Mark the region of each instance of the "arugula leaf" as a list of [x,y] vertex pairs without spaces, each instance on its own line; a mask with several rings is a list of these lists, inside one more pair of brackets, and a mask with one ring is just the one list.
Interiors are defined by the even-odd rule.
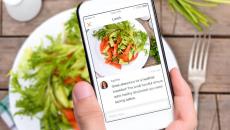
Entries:
[[137,45],[137,50],[139,51],[144,50],[144,47],[146,43],[148,37],[147,37],[146,33],[145,33],[141,31],[136,31],[138,32],[134,32],[134,41]]
[[157,62],[159,65],[161,63],[159,54],[156,40],[155,38],[151,38],[150,45],[150,56],[154,58]]

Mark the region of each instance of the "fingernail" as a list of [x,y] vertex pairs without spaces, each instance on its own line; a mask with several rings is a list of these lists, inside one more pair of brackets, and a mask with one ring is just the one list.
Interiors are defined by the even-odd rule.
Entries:
[[76,84],[74,90],[74,95],[77,99],[78,100],[79,100],[92,96],[91,87],[91,85],[89,83],[85,82],[80,82]]

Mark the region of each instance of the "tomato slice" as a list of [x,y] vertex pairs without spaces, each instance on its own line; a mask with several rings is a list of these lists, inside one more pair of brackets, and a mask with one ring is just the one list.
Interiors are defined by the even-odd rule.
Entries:
[[111,65],[118,69],[121,69],[121,64],[113,62],[111,62],[110,65]]
[[78,75],[75,79],[75,81],[76,83],[82,81],[82,78],[79,76]]
[[[106,59],[105,58],[105,63],[108,64],[109,64],[115,67],[116,68],[121,69],[122,65],[121,67],[121,64],[118,63],[118,60],[114,61],[113,62],[113,58],[119,57],[118,56],[118,45],[121,43],[122,39],[120,35],[119,37],[118,35],[117,40],[113,47],[109,48],[107,52],[107,56],[108,55]],[[100,50],[102,54],[103,51],[109,43],[109,40],[107,36],[104,40],[103,38],[103,40],[100,47],[101,50]],[[126,49],[125,51],[128,52],[130,51],[131,45],[131,43]],[[128,53],[125,55],[124,53],[123,57],[125,60],[125,57],[127,61],[128,57]]]
[[75,118],[73,109],[63,109],[62,111],[66,118],[69,122],[70,124],[74,129],[75,130],[80,130],[79,125],[78,126],[77,122]]
[[131,58],[130,62],[135,60],[138,56],[138,53],[135,54],[137,55],[133,55],[132,60]]
[[129,62],[129,58],[128,55],[123,54],[120,56],[118,57],[123,60],[125,62]]
[[117,39],[116,43],[119,44],[121,43],[122,39],[120,35],[117,37]]
[[116,57],[117,57],[118,53],[117,49],[118,51],[118,43],[117,43],[115,44],[114,45],[113,56]]
[[100,45],[100,52],[103,53],[103,50],[108,46],[109,42],[109,37],[104,37]]
[[64,79],[64,84],[69,85],[74,84],[75,83],[75,79],[71,77],[68,77]]
[[73,109],[63,109],[62,111],[65,116],[68,120],[69,121],[75,121],[75,117],[74,114]]
[[108,59],[112,60],[113,54],[113,48],[110,48],[108,51]]
[[65,78],[64,80],[64,84],[69,85],[75,84],[76,83],[83,80],[81,78],[80,76],[75,77],[77,78],[69,77]]
[[128,55],[132,46],[130,43],[125,50],[124,53],[126,55]]

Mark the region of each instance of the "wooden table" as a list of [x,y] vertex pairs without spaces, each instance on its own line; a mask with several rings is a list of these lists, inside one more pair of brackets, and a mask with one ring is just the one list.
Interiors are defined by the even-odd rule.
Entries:
[[[199,130],[230,130],[230,66],[230,26],[230,5],[221,5],[211,9],[209,8],[201,9],[205,12],[216,19],[216,23],[212,26],[212,39],[210,53],[210,57],[208,63],[207,81],[204,85],[201,90],[199,117]],[[39,15],[32,21],[24,23],[16,22],[8,15],[5,7],[0,0],[0,101],[8,92],[8,79],[7,74],[11,68],[17,52],[25,40],[32,31],[43,22],[52,16],[67,9],[74,7],[76,4],[76,0],[44,0],[42,9]],[[165,0],[160,1],[156,0],[156,6],[161,29],[166,39],[174,51],[184,78],[187,79],[187,71],[190,52],[193,40],[193,36],[195,32],[194,27],[187,23],[185,19],[179,15],[177,15],[170,10]],[[1,120],[0,118],[0,130],[8,130]]]

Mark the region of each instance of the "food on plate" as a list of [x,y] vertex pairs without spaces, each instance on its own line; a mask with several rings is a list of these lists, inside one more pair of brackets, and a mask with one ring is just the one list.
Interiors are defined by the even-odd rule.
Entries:
[[16,106],[19,110],[14,116],[23,115],[28,116],[40,119],[40,130],[79,130],[78,124],[76,122],[73,111],[72,91],[74,84],[82,80],[86,80],[89,81],[89,77],[86,64],[85,57],[84,49],[82,45],[79,27],[78,26],[76,15],[74,12],[72,16],[66,23],[65,26],[64,38],[61,34],[56,37],[48,36],[47,35],[47,39],[49,39],[50,43],[46,48],[42,43],[38,46],[34,48],[26,48],[22,57],[21,57],[19,65],[17,70],[11,72],[11,80],[12,92],[20,94],[20,98],[16,102]]
[[119,69],[122,69],[122,65],[128,64],[135,60],[138,56],[139,52],[144,51],[147,53],[145,47],[148,37],[147,33],[136,29],[134,25],[132,25],[130,21],[123,21],[118,23],[106,25],[102,28],[96,31],[95,30],[93,35],[97,38],[97,39],[101,41],[100,46],[99,44],[100,49],[100,53],[104,56],[105,60],[105,63],[109,64]]

